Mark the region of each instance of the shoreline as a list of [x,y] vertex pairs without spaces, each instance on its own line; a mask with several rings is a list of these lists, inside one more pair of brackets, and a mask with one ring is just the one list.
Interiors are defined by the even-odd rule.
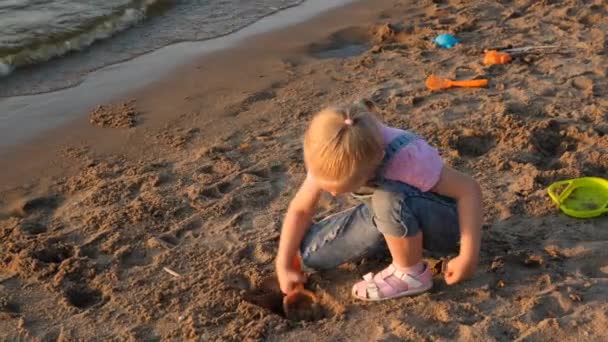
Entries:
[[248,39],[309,20],[313,17],[333,8],[346,5],[353,0],[334,0],[328,1],[308,0],[300,4],[265,17],[237,31],[202,41],[191,41],[172,44],[119,63],[112,64],[90,72],[83,80],[74,86],[35,94],[0,98],[0,113],[4,113],[0,118],[0,148],[6,148],[25,141],[44,131],[75,119],[98,104],[105,103],[126,93],[135,91],[171,75],[172,71],[214,52],[232,48]]

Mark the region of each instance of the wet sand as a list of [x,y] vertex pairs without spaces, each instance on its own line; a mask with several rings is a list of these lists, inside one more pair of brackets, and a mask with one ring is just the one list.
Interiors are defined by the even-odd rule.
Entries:
[[[258,36],[236,47],[212,53],[141,90],[103,103],[89,115],[2,155],[0,178],[0,261],[0,336],[4,339],[76,340],[107,339],[155,340],[380,341],[423,340],[502,341],[572,340],[601,341],[606,339],[608,279],[608,217],[577,221],[556,211],[544,189],[553,181],[579,176],[604,176],[608,174],[607,25],[608,8],[599,1],[590,4],[535,2],[385,1],[362,1],[295,26]],[[304,174],[300,137],[310,116],[322,106],[363,96],[375,100],[386,123],[412,129],[438,147],[447,163],[476,177],[483,186],[485,221],[481,263],[474,279],[448,288],[438,275],[433,291],[416,297],[369,304],[350,299],[350,286],[368,271],[380,270],[387,260],[381,257],[345,265],[336,270],[310,276],[308,287],[319,295],[324,318],[313,322],[293,322],[282,317],[271,278],[282,216]],[[483,49],[490,46],[548,44],[555,42],[569,48],[558,53],[529,55],[508,65],[485,67],[481,62]],[[455,89],[432,93],[424,88],[424,81],[430,73],[458,79],[489,78],[490,86],[484,89]],[[429,38],[448,31],[462,39],[462,44],[448,51],[434,47]],[[353,204],[348,198],[323,197],[318,213],[328,214]]]
[[[117,49],[111,45],[116,40],[104,41],[95,45],[81,54],[75,54],[43,64],[25,69],[7,78],[3,78],[0,90],[0,155],[4,149],[16,144],[23,143],[49,129],[54,128],[80,117],[95,106],[151,84],[171,74],[180,65],[188,64],[195,60],[200,60],[201,56],[239,45],[257,35],[274,30],[279,30],[296,23],[300,23],[316,15],[349,2],[349,0],[309,0],[302,4],[263,18],[252,24],[238,31],[203,41],[188,41],[167,46],[145,54],[125,51],[126,56],[121,57],[124,62],[112,64],[101,68],[89,66],[83,69],[90,61],[109,60],[116,57],[98,56],[96,51],[105,49],[111,51]],[[125,46],[121,50],[128,50],[129,41],[121,43]]]

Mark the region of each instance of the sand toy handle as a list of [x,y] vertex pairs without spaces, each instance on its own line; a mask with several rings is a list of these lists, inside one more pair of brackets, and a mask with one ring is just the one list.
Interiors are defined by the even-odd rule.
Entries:
[[[567,193],[570,189],[572,187],[573,181],[571,180],[567,180],[563,181],[560,181],[553,184],[547,190],[549,195],[554,202],[557,206],[561,205],[561,195]],[[565,187],[560,193],[556,193],[557,188],[563,186],[566,185],[566,189]]]
[[474,80],[456,81],[452,81],[452,83],[451,83],[453,86],[469,88],[482,87],[484,87],[488,85],[488,80],[486,79],[480,79],[478,80]]

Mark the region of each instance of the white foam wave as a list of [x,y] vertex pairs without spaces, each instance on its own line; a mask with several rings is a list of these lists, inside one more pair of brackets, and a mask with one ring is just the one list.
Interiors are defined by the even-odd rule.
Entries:
[[147,10],[160,0],[145,0],[138,8],[127,8],[121,15],[112,17],[90,29],[74,37],[67,40],[39,45],[35,47],[23,49],[13,54],[6,55],[0,57],[0,77],[8,75],[16,68],[23,66],[44,62],[56,57],[64,55],[69,52],[82,50],[99,40],[105,39],[138,23],[146,18]]
[[5,76],[6,76],[12,72],[13,68],[13,66],[12,65],[0,62],[0,77]]

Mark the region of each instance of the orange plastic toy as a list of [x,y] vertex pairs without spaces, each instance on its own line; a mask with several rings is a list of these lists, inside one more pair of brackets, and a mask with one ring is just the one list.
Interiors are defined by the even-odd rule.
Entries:
[[512,59],[511,55],[505,52],[502,52],[494,50],[490,50],[485,53],[484,57],[483,62],[486,65],[503,64],[509,63]]
[[[285,315],[288,319],[300,321],[301,320],[315,320],[320,314],[320,308],[318,303],[318,299],[314,293],[304,288],[303,284],[300,283],[289,293],[283,298],[283,307]],[[295,270],[301,270],[300,258],[296,256],[293,261],[292,265]]]
[[426,83],[427,88],[433,91],[443,90],[455,87],[473,88],[480,87],[484,87],[488,85],[488,80],[486,79],[469,80],[461,81],[455,81],[447,79],[441,78],[432,75],[427,78]]

